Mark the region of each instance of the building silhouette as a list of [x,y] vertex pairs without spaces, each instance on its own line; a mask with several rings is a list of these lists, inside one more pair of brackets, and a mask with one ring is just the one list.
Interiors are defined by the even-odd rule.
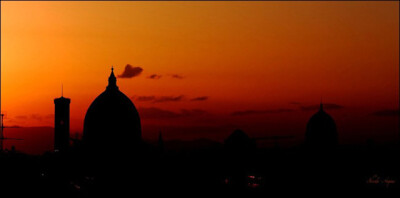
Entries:
[[69,145],[70,123],[70,101],[72,101],[68,98],[65,98],[62,96],[59,98],[54,99],[55,109],[55,117],[54,138],[54,150],[57,151],[64,151],[68,149]]
[[249,137],[245,132],[239,129],[237,129],[229,136],[225,139],[224,144],[226,150],[233,153],[236,157],[239,154],[246,155],[252,152],[256,149],[256,145],[254,140]]
[[226,163],[226,173],[229,178],[229,182],[232,187],[237,190],[243,190],[247,183],[247,173],[251,165],[251,163],[254,159],[254,156],[257,149],[255,141],[248,136],[245,132],[239,129],[235,129],[233,133],[226,138],[224,142],[225,155]]
[[121,154],[124,153],[134,151],[141,142],[141,124],[139,115],[134,105],[130,99],[120,91],[116,83],[117,80],[112,69],[111,74],[108,80],[108,85],[105,91],[98,96],[92,103],[88,109],[84,120],[83,141],[84,147],[91,151],[99,153],[110,152],[116,151]]
[[158,145],[157,145],[159,153],[162,154],[164,151],[164,142],[161,131],[159,133],[158,141]]
[[305,136],[305,143],[308,148],[319,149],[330,149],[335,148],[338,144],[338,136],[335,122],[331,116],[325,112],[323,108],[323,104],[321,102],[319,111],[313,115],[310,119],[307,124]]

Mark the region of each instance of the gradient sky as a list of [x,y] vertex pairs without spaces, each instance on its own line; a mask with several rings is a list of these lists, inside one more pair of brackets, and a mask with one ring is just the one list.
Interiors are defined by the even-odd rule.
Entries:
[[[120,90],[133,100],[142,118],[144,138],[154,138],[160,129],[166,138],[209,138],[220,139],[236,128],[242,128],[252,136],[288,135],[303,137],[307,120],[315,112],[320,100],[330,104],[326,111],[337,121],[340,140],[364,142],[368,137],[377,140],[398,138],[398,117],[392,115],[399,107],[399,2],[222,2],[1,2],[2,111],[6,113],[6,124],[22,126],[53,126],[54,107],[53,99],[61,95],[61,84],[64,84],[64,96],[71,98],[71,133],[82,132],[85,112],[95,97],[105,90],[111,65],[115,67],[115,74],[121,74],[127,64],[144,69],[139,76],[131,78],[118,78]],[[153,74],[162,75],[159,79],[147,78]],[[156,99],[143,102],[143,96]],[[183,78],[173,78],[176,74]]]

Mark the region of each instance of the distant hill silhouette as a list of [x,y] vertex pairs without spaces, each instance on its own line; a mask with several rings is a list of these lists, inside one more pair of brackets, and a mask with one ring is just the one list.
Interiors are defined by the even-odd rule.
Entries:
[[10,150],[12,146],[15,146],[16,150],[27,154],[39,155],[44,153],[53,149],[54,135],[54,128],[52,127],[42,126],[44,127],[26,127],[12,128],[8,128],[4,130],[5,136],[11,138],[24,139],[22,140],[4,140],[4,148]]

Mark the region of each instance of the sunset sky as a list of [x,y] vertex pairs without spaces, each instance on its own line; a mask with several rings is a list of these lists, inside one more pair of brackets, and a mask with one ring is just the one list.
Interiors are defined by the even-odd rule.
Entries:
[[235,128],[242,128],[253,137],[277,135],[292,135],[303,138],[307,121],[311,115],[315,113],[320,102],[327,103],[326,110],[335,119],[341,142],[364,142],[369,138],[379,141],[398,139],[398,117],[394,116],[399,107],[399,2],[224,2],[1,2],[1,29],[2,111],[6,114],[5,125],[25,126],[54,126],[54,98],[61,96],[61,85],[64,85],[64,96],[71,98],[71,133],[82,132],[83,120],[90,103],[105,89],[112,64],[117,75],[122,74],[127,64],[144,69],[140,74],[131,78],[118,78],[117,83],[121,91],[132,99],[142,119],[143,137],[149,139],[155,138],[159,131],[163,131],[165,138],[180,139],[208,138],[221,140]]

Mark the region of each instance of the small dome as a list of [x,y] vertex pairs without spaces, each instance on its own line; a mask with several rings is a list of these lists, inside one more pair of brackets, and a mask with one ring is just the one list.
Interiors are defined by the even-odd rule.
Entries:
[[320,110],[311,117],[307,124],[306,132],[305,137],[305,142],[307,146],[317,147],[322,148],[332,148],[338,145],[338,136],[335,122],[332,117],[323,110],[323,106],[321,103]]
[[84,122],[83,141],[86,147],[91,150],[113,150],[117,149],[121,150],[128,151],[138,145],[141,139],[141,124],[139,115],[134,105],[130,99],[117,88],[116,83],[116,78],[112,70],[109,80],[109,84],[105,91],[98,96],[92,103],[87,111]]
[[225,140],[224,145],[225,143],[225,148],[231,151],[236,152],[249,152],[254,150],[256,146],[255,147],[255,142],[243,131],[239,129],[237,129]]

